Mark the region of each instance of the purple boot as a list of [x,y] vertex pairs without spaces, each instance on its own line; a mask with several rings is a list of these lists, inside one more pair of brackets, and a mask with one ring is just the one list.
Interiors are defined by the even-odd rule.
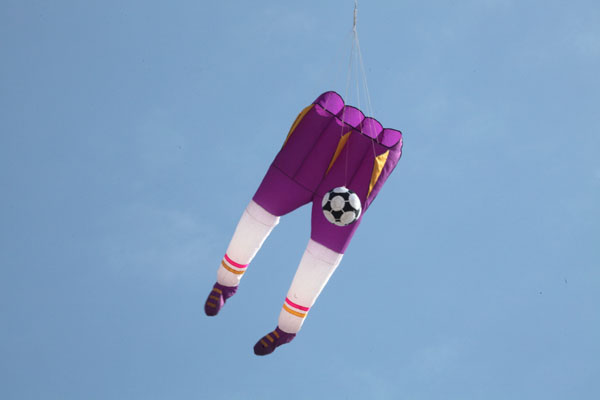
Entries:
[[218,314],[218,313],[224,305],[227,299],[234,295],[236,293],[238,286],[231,287],[227,287],[218,283],[215,283],[212,290],[209,295],[206,301],[205,306],[205,311],[206,315],[210,316],[214,316]]
[[288,333],[283,331],[278,327],[275,330],[266,335],[257,342],[254,347],[254,353],[260,356],[267,355],[273,352],[278,346],[291,342],[297,334]]

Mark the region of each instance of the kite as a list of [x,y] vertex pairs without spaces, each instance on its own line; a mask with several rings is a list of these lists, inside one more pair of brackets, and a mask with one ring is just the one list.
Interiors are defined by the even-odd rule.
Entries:
[[309,240],[281,309],[276,328],[258,341],[254,347],[255,355],[268,355],[278,347],[292,341],[301,328],[310,310],[340,262],[353,236],[373,201],[399,161],[402,151],[402,134],[399,130],[384,128],[375,118],[365,116],[360,109],[347,105],[338,93],[331,91],[322,94],[311,104],[302,110],[293,124],[283,144],[243,214],[238,224],[217,272],[217,279],[205,303],[205,313],[210,316],[217,315],[228,299],[235,294],[241,279],[264,242],[283,216],[308,203],[312,203],[311,232]]

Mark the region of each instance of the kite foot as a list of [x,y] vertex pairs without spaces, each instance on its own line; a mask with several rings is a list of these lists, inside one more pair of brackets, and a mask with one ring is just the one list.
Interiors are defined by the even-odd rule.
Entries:
[[218,313],[224,305],[227,299],[234,295],[236,293],[238,286],[228,287],[220,284],[216,282],[207,299],[204,307],[206,315],[210,316],[214,316],[218,314]]
[[278,347],[284,344],[291,342],[295,338],[296,334],[284,332],[278,326],[275,330],[266,335],[257,342],[254,347],[254,353],[259,356],[267,355],[271,353]]

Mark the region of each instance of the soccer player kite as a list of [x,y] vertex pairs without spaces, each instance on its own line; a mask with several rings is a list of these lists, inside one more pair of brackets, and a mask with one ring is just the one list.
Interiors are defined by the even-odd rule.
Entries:
[[205,313],[210,316],[216,316],[229,298],[235,294],[241,279],[263,243],[282,216],[308,203],[312,203],[311,235],[280,313],[277,327],[258,341],[254,347],[255,355],[271,354],[278,346],[289,342],[296,336],[315,301],[340,262],[342,257],[362,219],[399,160],[402,149],[402,132],[392,129],[384,129],[376,119],[367,117],[357,108],[345,105],[341,96],[334,92],[325,92],[301,112],[293,124],[281,149],[274,159],[257,191],[243,213],[217,272],[217,279],[205,304]]

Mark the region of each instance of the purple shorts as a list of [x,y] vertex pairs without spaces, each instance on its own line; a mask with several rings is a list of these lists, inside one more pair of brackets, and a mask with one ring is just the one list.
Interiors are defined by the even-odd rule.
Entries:
[[[283,146],[269,168],[253,199],[257,203],[273,215],[282,216],[312,201],[311,239],[338,253],[344,253],[367,210],[399,160],[402,148],[402,133],[393,129],[384,129],[377,120],[365,117],[359,109],[344,105],[343,99],[336,92],[326,92],[317,98],[314,103],[304,109],[294,123]],[[357,221],[347,226],[339,227],[326,220],[321,208],[322,197],[329,191],[343,185],[359,196],[362,206],[362,213]]]

